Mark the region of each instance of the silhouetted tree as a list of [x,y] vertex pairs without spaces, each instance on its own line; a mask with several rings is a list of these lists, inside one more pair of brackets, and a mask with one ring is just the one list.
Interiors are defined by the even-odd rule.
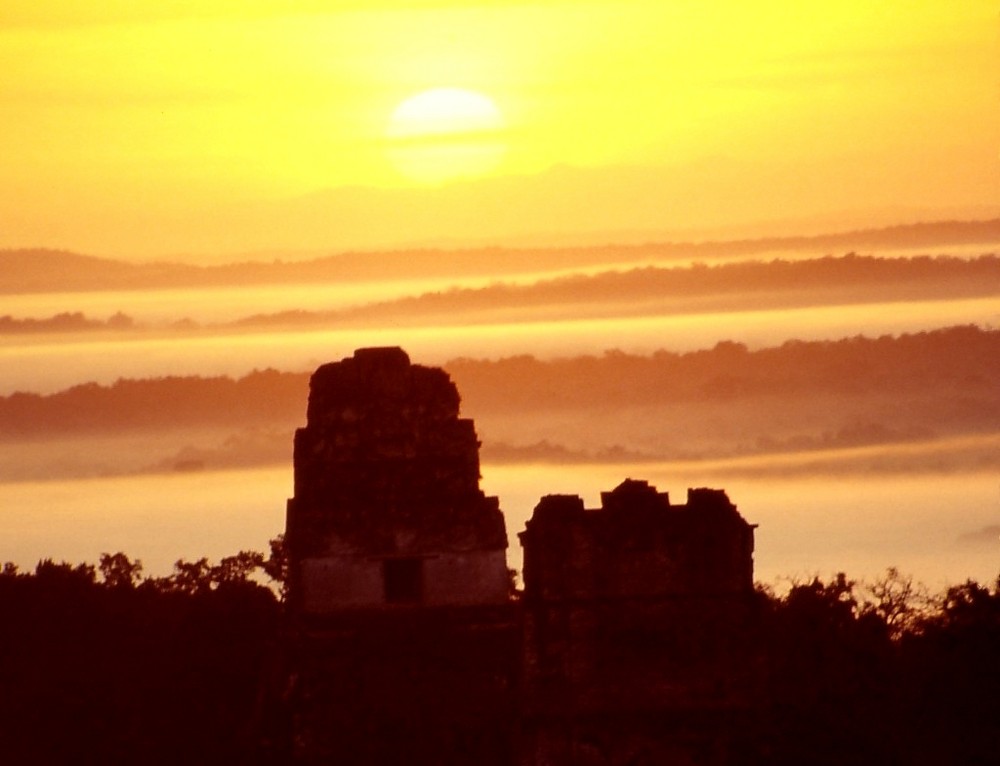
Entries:
[[912,576],[902,575],[896,567],[889,567],[883,576],[866,585],[865,589],[871,598],[864,605],[865,612],[875,614],[885,625],[891,637],[896,640],[904,633],[919,629],[921,619],[927,612],[931,604],[930,596],[925,586],[914,582]]
[[273,582],[277,584],[280,597],[284,601],[287,595],[289,572],[289,559],[284,534],[280,534],[269,541],[269,548],[270,552],[268,558],[263,561],[261,567],[264,572]]
[[175,562],[173,574],[161,582],[161,587],[167,590],[171,590],[191,595],[210,590],[212,585],[212,568],[207,558],[203,557],[196,561],[190,562],[182,559]]
[[209,580],[217,587],[248,582],[256,570],[264,568],[265,559],[262,553],[253,551],[241,551],[236,555],[222,558],[218,565],[209,569]]
[[141,560],[132,561],[126,554],[120,552],[113,554],[101,553],[98,567],[105,585],[109,587],[115,587],[134,588],[140,583],[143,566]]

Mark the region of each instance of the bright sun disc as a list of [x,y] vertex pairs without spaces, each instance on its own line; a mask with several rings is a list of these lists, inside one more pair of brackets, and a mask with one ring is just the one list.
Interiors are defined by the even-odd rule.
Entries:
[[501,135],[504,125],[502,115],[494,102],[483,94],[459,88],[435,88],[414,95],[401,102],[391,114],[385,133],[389,143],[389,157],[398,170],[413,181],[430,184],[485,175],[498,165],[505,150]]

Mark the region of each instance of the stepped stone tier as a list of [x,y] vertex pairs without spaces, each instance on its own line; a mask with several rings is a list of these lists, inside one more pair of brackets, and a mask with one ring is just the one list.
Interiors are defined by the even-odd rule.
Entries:
[[498,500],[480,491],[479,444],[472,420],[459,418],[459,394],[445,371],[413,364],[400,348],[359,349],[352,357],[319,367],[311,378],[306,427],[297,430],[294,447],[295,496],[288,502],[286,535],[293,569],[290,595],[296,607],[306,613],[322,613],[344,608],[420,604],[424,606],[505,603],[510,588],[505,556],[507,538]]

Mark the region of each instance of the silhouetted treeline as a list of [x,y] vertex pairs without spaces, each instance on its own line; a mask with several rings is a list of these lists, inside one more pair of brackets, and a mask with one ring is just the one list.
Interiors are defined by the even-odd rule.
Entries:
[[[740,343],[722,341],[711,349],[685,353],[660,351],[648,356],[609,351],[602,355],[543,361],[530,356],[516,356],[497,361],[458,359],[445,365],[461,392],[464,401],[476,410],[542,409],[645,404],[698,400],[734,401],[747,396],[780,396],[797,393],[890,391],[896,394],[919,391],[932,395],[947,392],[957,399],[944,407],[977,409],[984,417],[995,417],[999,411],[995,382],[1000,376],[1000,331],[962,325],[928,332],[871,338],[860,336],[833,341],[787,341],[780,346],[752,351]],[[984,395],[989,401],[977,400],[974,408],[965,399]]]
[[31,318],[18,319],[8,315],[0,316],[0,334],[9,334],[39,332],[54,333],[107,329],[118,330],[132,329],[135,325],[134,320],[130,317],[122,313],[116,313],[104,321],[87,318],[82,312],[63,312],[50,317],[41,319]]
[[245,426],[296,423],[303,418],[308,389],[308,374],[284,373],[269,369],[251,373],[237,380],[227,377],[172,376],[148,379],[122,379],[109,386],[92,383],[78,385],[54,394],[42,395],[21,392],[0,398],[0,434],[9,436],[82,431],[110,431],[224,424]]
[[[834,341],[789,341],[777,347],[751,350],[739,343],[721,342],[711,349],[685,353],[660,351],[648,356],[609,351],[603,355],[547,360],[522,355],[498,360],[457,359],[444,365],[461,392],[465,411],[481,418],[482,414],[706,401],[737,403],[742,399],[833,393],[847,396],[870,393],[919,396],[923,402],[934,402],[933,423],[994,427],[1000,420],[1000,331],[964,326],[919,333],[869,338],[861,336]],[[18,393],[0,398],[0,437],[208,425],[296,427],[301,424],[308,387],[308,374],[264,370],[236,380],[226,377],[172,377],[119,381],[107,387],[91,382],[49,395]],[[831,437],[836,444],[870,443],[872,434],[846,432]]]
[[558,270],[605,264],[625,264],[639,261],[696,258],[740,257],[773,251],[796,251],[811,255],[865,248],[883,249],[945,246],[949,244],[994,243],[1000,240],[1000,219],[980,221],[922,223],[814,236],[777,237],[731,241],[675,242],[567,248],[521,248],[431,249],[373,252],[344,252],[310,260],[262,262],[254,261],[213,266],[161,262],[140,264],[55,250],[0,250],[0,293],[133,289],[354,280],[383,280],[388,273],[394,278],[483,276]]
[[870,586],[861,586],[840,574],[827,583],[818,579],[796,585],[781,599],[761,592],[755,641],[764,668],[762,696],[743,748],[744,763],[783,766],[795,764],[953,764],[965,766],[994,763],[1000,738],[1000,719],[996,714],[996,700],[1000,699],[1000,578],[991,588],[972,581],[952,587],[939,597],[927,600],[911,580],[890,569],[885,578]]
[[141,564],[120,553],[102,556],[99,566],[41,561],[32,573],[21,574],[10,564],[4,566],[0,579],[0,756],[8,764],[167,764],[250,763],[260,748],[262,706],[261,693],[267,673],[275,672],[280,626],[280,606],[274,592],[251,577],[261,568],[280,578],[283,564],[279,539],[269,559],[258,553],[243,552],[212,566],[204,559],[194,562],[179,561],[169,577],[142,579]]
[[[98,567],[43,561],[29,574],[5,565],[0,578],[0,746],[6,764],[104,763],[183,764],[281,762],[292,679],[282,674],[282,609],[273,591],[253,580],[262,568],[279,582],[283,577],[283,546],[277,539],[269,556],[245,551],[212,566],[206,561],[178,562],[170,577],[142,579],[141,564],[123,554],[103,555]],[[892,569],[874,584],[855,583],[843,575],[797,583],[781,596],[761,587],[741,655],[751,657],[758,691],[740,733],[738,763],[776,766],[842,764],[993,764],[1000,730],[995,701],[1000,698],[1000,580],[988,588],[970,580],[934,597]]]
[[994,296],[1000,283],[1000,258],[990,255],[969,259],[951,257],[879,258],[850,255],[817,259],[757,261],[666,268],[655,266],[559,277],[526,284],[498,283],[479,288],[456,288],[329,312],[295,310],[247,317],[234,323],[238,326],[293,326],[430,317],[446,323],[492,322],[499,314],[506,322],[537,318],[532,310],[551,307],[598,316],[623,316],[654,313],[658,315],[884,302]]
[[[995,296],[1000,279],[1000,258],[989,254],[975,258],[949,257],[878,258],[854,255],[803,260],[749,261],[708,265],[698,263],[681,267],[646,266],[541,279],[528,285],[496,282],[486,287],[449,289],[334,310],[291,310],[247,316],[224,324],[203,323],[191,318],[178,319],[159,328],[178,332],[231,330],[235,328],[341,327],[370,322],[429,321],[458,324],[535,320],[540,309],[575,316],[630,316],[654,313],[660,315],[855,304]],[[0,333],[51,332],[91,330],[130,330],[142,327],[121,312],[103,321],[68,312],[44,319],[0,316]]]

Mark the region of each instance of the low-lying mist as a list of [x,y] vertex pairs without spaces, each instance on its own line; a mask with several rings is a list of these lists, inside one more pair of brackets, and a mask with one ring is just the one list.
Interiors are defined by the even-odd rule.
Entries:
[[[507,564],[520,570],[521,555],[517,537],[543,494],[581,495],[589,508],[599,506],[599,493],[613,488],[626,478],[644,479],[682,503],[687,487],[722,487],[756,529],[755,578],[767,584],[788,577],[803,579],[847,570],[854,577],[875,580],[891,565],[936,589],[971,578],[990,583],[998,574],[1000,539],[992,533],[1000,524],[996,471],[893,475],[866,473],[835,477],[823,476],[750,477],[683,463],[555,465],[537,464],[498,465],[484,461],[482,486],[487,493],[499,497],[510,541]],[[0,558],[30,570],[43,557],[73,562],[98,560],[100,553],[122,551],[142,560],[147,575],[169,575],[176,560],[220,559],[238,550],[267,550],[268,541],[283,530],[285,503],[292,493],[292,468],[288,465],[260,468],[34,482],[0,482]]]
[[991,254],[972,258],[922,256],[889,258],[850,254],[835,258],[724,262],[713,265],[651,266],[599,271],[581,268],[562,274],[499,279],[401,280],[390,277],[377,282],[325,282],[285,285],[240,285],[119,292],[27,294],[7,298],[10,314],[0,317],[0,335],[110,331],[231,332],[235,330],[294,329],[392,324],[468,325],[646,316],[674,316],[749,311],[995,297],[1000,279],[1000,259]]
[[[695,352],[660,351],[646,356],[620,352],[547,360],[524,355],[495,360],[461,358],[445,364],[463,397],[463,413],[476,421],[485,459],[500,464],[536,463],[563,464],[687,461],[728,466],[727,471],[759,474],[983,470],[992,464],[1000,425],[1000,331],[965,326],[909,335],[847,338],[828,342],[789,341],[779,346],[755,350],[729,341]],[[292,432],[303,423],[309,374],[268,370],[238,378],[193,376],[122,380],[110,385],[83,384],[49,395],[19,393],[0,398],[0,453],[7,453],[0,479],[13,480],[227,469],[289,463]]]

